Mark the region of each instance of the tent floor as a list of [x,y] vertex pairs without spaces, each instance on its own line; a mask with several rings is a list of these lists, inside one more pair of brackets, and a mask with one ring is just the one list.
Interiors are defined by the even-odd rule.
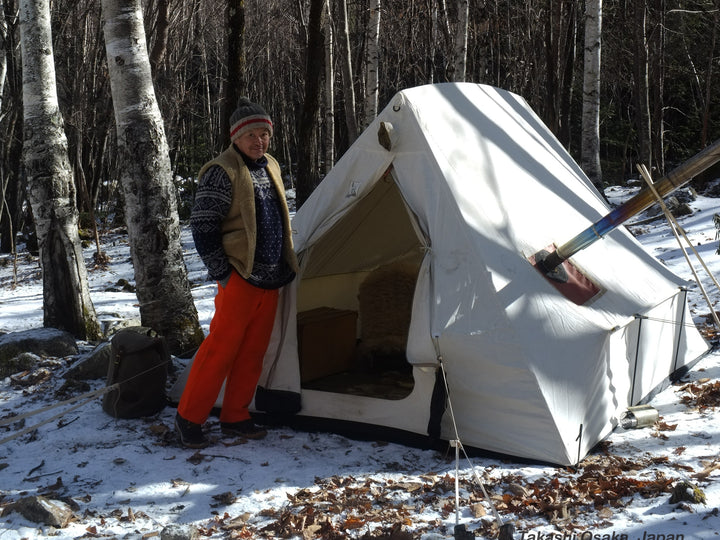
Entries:
[[399,400],[405,398],[411,393],[414,386],[414,381],[412,373],[412,366],[405,361],[402,365],[392,365],[385,368],[353,369],[303,383],[301,387],[305,389],[393,400]]

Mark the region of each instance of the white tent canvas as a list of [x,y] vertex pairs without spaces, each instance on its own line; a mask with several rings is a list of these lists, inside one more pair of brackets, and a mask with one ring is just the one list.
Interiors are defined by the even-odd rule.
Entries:
[[[281,306],[260,383],[264,395],[300,396],[298,416],[354,422],[422,435],[428,433],[490,451],[560,464],[575,464],[616,426],[621,413],[707,352],[707,345],[693,325],[685,301],[684,282],[648,253],[621,227],[574,255],[570,262],[598,289],[580,303],[570,300],[528,261],[531,256],[547,246],[560,245],[608,213],[609,208],[575,162],[520,96],[488,86],[463,83],[424,86],[399,92],[336,165],[293,218],[294,241],[302,269],[297,279],[281,293]],[[358,299],[361,285],[377,270],[399,262],[416,270],[404,355],[407,364],[401,392],[362,393],[301,381],[301,364],[318,360],[301,357],[298,346],[298,314],[322,307],[357,313],[356,337],[362,347],[363,327],[370,321]],[[256,409],[263,409],[268,399],[257,396]],[[437,388],[447,388],[447,396],[432,397]],[[349,376],[357,382],[366,374],[363,370]],[[437,376],[444,371],[446,387]]]

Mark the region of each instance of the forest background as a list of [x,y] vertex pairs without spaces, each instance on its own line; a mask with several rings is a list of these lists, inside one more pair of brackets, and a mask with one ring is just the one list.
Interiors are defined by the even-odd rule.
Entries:
[[[49,5],[57,96],[72,174],[71,187],[80,216],[80,229],[118,227],[128,220],[127,188],[120,188],[129,150],[118,139],[118,93],[111,90],[112,70],[122,63],[117,55],[108,66],[108,13],[137,5],[142,14],[152,81],[165,132],[179,219],[187,219],[200,166],[228,144],[227,120],[239,96],[246,95],[266,108],[276,124],[271,152],[281,163],[287,187],[296,187],[300,205],[353,140],[398,90],[423,84],[459,81],[486,83],[523,96],[573,156],[582,164],[584,82],[589,67],[584,54],[590,13],[602,12],[597,146],[600,167],[586,173],[598,186],[621,184],[634,175],[638,162],[646,165],[658,178],[718,137],[717,46],[720,0],[325,0],[52,0]],[[30,172],[22,150],[30,135],[23,118],[22,7],[49,0],[0,0],[0,188],[0,252],[12,252],[19,238],[33,252],[38,208],[28,203]],[[134,256],[139,291],[151,289],[149,280],[137,276],[143,257]],[[141,309],[154,301],[138,293]],[[711,170],[695,181],[702,182],[718,175]],[[144,207],[144,215],[157,213]]]

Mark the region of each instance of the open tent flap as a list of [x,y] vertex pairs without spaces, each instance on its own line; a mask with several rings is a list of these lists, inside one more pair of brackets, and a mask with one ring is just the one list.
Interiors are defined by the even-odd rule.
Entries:
[[[411,391],[413,381],[408,378],[409,362],[406,350],[418,275],[426,250],[424,239],[415,223],[415,216],[409,211],[394,179],[392,166],[364,196],[307,249],[301,252],[301,276],[296,286],[299,363],[304,387],[336,390],[336,383],[346,390],[364,394],[402,397]],[[314,381],[306,373],[323,373],[322,369],[312,369],[315,362],[328,363],[320,355],[329,349],[344,357],[335,368],[326,365],[325,373],[329,376],[324,382]],[[407,373],[402,379],[390,380],[373,390],[371,385],[378,384],[396,368]],[[318,325],[326,343],[305,344],[303,336],[311,339]],[[357,324],[351,336],[347,331],[346,323],[354,315]]]

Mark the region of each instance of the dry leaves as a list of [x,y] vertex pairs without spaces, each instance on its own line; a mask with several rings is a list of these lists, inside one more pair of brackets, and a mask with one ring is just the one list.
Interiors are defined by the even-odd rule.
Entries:
[[650,478],[637,478],[635,474],[645,468],[668,462],[668,458],[650,458],[631,460],[608,454],[590,456],[583,461],[576,475],[569,470],[564,475],[560,474],[550,479],[540,479],[534,482],[524,483],[521,475],[504,477],[504,485],[498,486],[504,491],[496,506],[501,513],[509,513],[521,517],[534,518],[539,514],[544,515],[550,523],[564,524],[582,514],[592,513],[604,519],[612,513],[611,509],[625,506],[633,496],[656,497],[670,492],[674,479],[659,471],[654,472],[654,476]]
[[707,379],[701,379],[695,382],[683,385],[678,391],[687,393],[680,398],[682,402],[689,407],[696,408],[701,411],[707,408],[714,409],[720,405],[720,381],[716,380],[712,382]]
[[[442,530],[442,523],[436,521],[426,522],[418,517],[428,507],[435,508],[445,521],[455,513],[455,478],[449,474],[441,476],[430,473],[407,481],[368,477],[338,476],[316,478],[314,486],[287,493],[287,504],[280,509],[267,508],[253,519],[243,519],[240,526],[228,516],[216,520],[212,528],[216,533],[221,531],[233,538],[292,538],[332,540],[343,538],[398,540],[417,536],[425,532]],[[658,465],[677,467],[668,457],[645,457],[628,459],[606,452],[587,457],[577,469],[558,469],[554,476],[530,482],[520,474],[504,476],[487,482],[485,486],[492,500],[487,502],[479,485],[461,478],[461,509],[468,509],[477,522],[473,526],[475,534],[491,536],[497,532],[494,510],[505,519],[534,519],[541,515],[554,524],[570,527],[579,516],[590,515],[601,521],[610,520],[617,509],[629,504],[633,497],[660,497],[671,493],[675,479],[656,469]],[[703,474],[708,475],[720,466],[710,462]],[[675,427],[660,423],[658,430],[671,430]]]

